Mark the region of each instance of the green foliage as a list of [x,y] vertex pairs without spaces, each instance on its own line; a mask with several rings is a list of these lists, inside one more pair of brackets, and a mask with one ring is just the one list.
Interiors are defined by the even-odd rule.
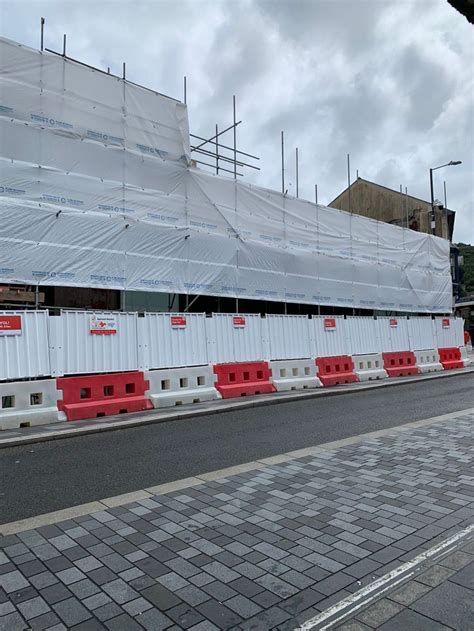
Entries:
[[456,244],[459,249],[460,254],[463,258],[463,263],[461,267],[461,293],[462,297],[469,296],[474,294],[474,246],[461,243]]

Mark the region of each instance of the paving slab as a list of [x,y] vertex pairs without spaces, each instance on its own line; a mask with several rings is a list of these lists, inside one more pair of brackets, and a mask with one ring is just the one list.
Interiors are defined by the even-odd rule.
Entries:
[[[331,446],[259,463],[258,467],[240,466],[163,488],[124,496],[125,505],[113,499],[86,514],[66,513],[55,523],[21,530],[0,538],[0,628],[28,629],[37,618],[55,628],[159,629],[295,629],[394,569],[471,524],[474,513],[472,448],[474,412],[451,415],[449,419],[385,432]],[[472,621],[474,549],[464,540],[462,547],[439,558],[429,566],[417,567],[409,581],[375,600],[339,626],[346,631],[374,629],[464,629]]]

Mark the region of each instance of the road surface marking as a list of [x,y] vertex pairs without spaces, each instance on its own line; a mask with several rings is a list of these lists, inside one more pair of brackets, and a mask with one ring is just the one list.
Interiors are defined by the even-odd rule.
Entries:
[[[405,563],[396,569],[384,575],[372,583],[309,620],[296,629],[303,631],[309,631],[317,627],[318,631],[325,631],[347,618],[379,596],[414,575],[416,567],[425,561],[439,555],[448,553],[455,548],[459,540],[470,535],[474,532],[474,525],[471,525],[441,543],[418,555],[411,561]],[[325,624],[329,619],[333,620]]]

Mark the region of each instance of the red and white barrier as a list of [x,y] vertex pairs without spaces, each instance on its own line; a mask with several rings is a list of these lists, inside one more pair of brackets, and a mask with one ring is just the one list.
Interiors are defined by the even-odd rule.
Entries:
[[56,387],[56,379],[0,383],[0,430],[11,429],[53,423],[63,419],[64,415],[59,412],[57,403],[60,395]]
[[464,367],[468,366],[472,363],[472,359],[468,357],[467,348],[463,345],[460,349],[461,354],[461,358],[463,362]]
[[212,366],[199,366],[197,367],[187,367],[171,369],[153,370],[145,373],[145,378],[149,383],[148,397],[152,402],[154,408],[172,407],[179,405],[203,402],[222,398],[215,386],[217,378],[213,371]]
[[381,353],[373,353],[372,354],[358,355],[353,355],[354,371],[360,381],[380,380],[389,377],[384,367],[384,361]]
[[58,409],[64,413],[69,421],[80,420],[147,410],[153,407],[151,401],[145,396],[149,385],[142,372],[132,372],[82,376],[78,377],[66,377],[57,379],[57,388],[62,391],[62,396],[58,403]]
[[354,364],[351,356],[347,355],[340,355],[342,356],[326,357],[319,357],[315,360],[318,368],[318,376],[324,387],[358,382],[360,380],[354,370]]
[[416,364],[419,369],[420,373],[428,373],[442,371],[443,367],[439,359],[439,352],[435,349],[425,349],[423,350],[414,351],[415,358],[416,360]]
[[214,365],[214,371],[217,376],[216,387],[222,396],[222,398],[231,398],[275,392],[276,388],[271,381],[272,373],[267,362],[248,362]]
[[169,313],[145,314],[110,312],[65,312],[53,317],[44,311],[0,312],[0,429],[55,421],[64,416],[71,420],[206,401],[214,399],[311,388],[463,368],[471,363],[463,341],[463,321],[459,318],[387,317],[261,316],[254,314],[173,314]]
[[269,362],[272,373],[271,380],[277,391],[289,391],[322,387],[322,383],[317,376],[317,368],[313,359],[300,359],[298,360],[287,360],[273,361]]

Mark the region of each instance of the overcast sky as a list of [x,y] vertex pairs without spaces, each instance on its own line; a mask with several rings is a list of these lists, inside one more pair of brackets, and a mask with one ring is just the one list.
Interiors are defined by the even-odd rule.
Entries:
[[188,77],[188,101],[191,132],[211,136],[217,122],[222,128],[232,123],[232,94],[237,95],[238,148],[260,156],[261,172],[249,172],[245,179],[270,188],[281,189],[280,154],[280,131],[285,130],[288,192],[295,194],[294,149],[300,147],[300,196],[314,201],[314,183],[318,184],[319,202],[328,203],[347,186],[346,154],[350,152],[352,173],[398,190],[400,183],[413,195],[429,200],[429,167],[460,159],[464,164],[440,170],[435,173],[435,196],[443,201],[443,179],[447,182],[448,206],[457,211],[455,241],[474,242],[474,28],[444,0],[121,0],[111,1],[95,0],[0,0],[0,35],[38,48],[40,16],[46,17],[45,46],[61,51],[63,33],[67,33],[68,55],[119,74],[123,60],[127,65],[127,77],[168,95],[183,99],[183,75]]

